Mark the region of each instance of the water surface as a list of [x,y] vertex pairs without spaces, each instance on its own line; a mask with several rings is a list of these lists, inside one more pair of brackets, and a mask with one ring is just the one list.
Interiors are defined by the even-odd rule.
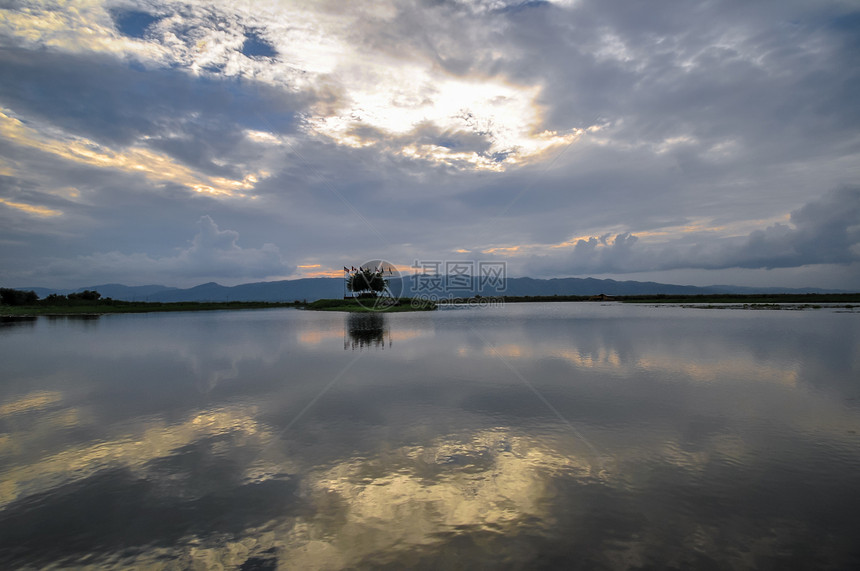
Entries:
[[554,303],[440,310],[432,313],[370,315],[274,310],[4,320],[0,330],[0,567],[187,568],[266,569],[289,568],[563,568],[586,569],[687,568],[859,568],[860,558],[860,314],[827,309],[800,311],[716,310],[589,303]]

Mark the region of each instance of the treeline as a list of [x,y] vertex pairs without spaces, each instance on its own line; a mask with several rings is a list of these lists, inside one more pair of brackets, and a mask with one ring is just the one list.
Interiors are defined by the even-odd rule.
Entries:
[[25,291],[8,288],[0,288],[0,304],[11,306],[60,306],[83,305],[90,305],[95,302],[110,303],[114,301],[110,298],[102,298],[100,293],[96,291],[90,290],[62,295],[52,294],[40,300],[38,296],[34,291]]
[[853,303],[860,302],[860,293],[805,293],[801,294],[787,293],[774,293],[772,294],[714,294],[692,295],[671,295],[667,294],[651,295],[637,295],[615,296],[614,299],[630,303],[694,303],[698,304],[705,303]]
[[685,295],[663,294],[629,295],[562,295],[470,297],[466,298],[440,299],[439,303],[470,303],[478,301],[511,303],[526,302],[555,302],[612,301],[632,303],[700,304],[707,303],[860,303],[860,293],[817,293],[799,294],[775,293],[773,294],[691,294]]
[[12,306],[33,305],[39,300],[38,295],[33,291],[24,291],[7,288],[0,288],[0,304]]
[[148,302],[115,300],[109,297],[103,298],[99,292],[90,290],[69,294],[65,296],[52,294],[40,300],[35,292],[0,288],[0,315],[19,316],[58,315],[92,315],[112,313],[136,313],[215,310],[258,309],[284,307],[299,307],[305,304],[299,301],[291,302],[250,302],[244,301],[222,302]]

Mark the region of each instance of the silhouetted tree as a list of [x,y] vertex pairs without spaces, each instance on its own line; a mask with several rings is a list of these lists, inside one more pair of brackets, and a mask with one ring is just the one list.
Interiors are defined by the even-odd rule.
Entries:
[[83,292],[73,293],[68,294],[68,300],[92,301],[96,301],[102,296],[99,292],[91,290],[84,290]]
[[370,292],[377,295],[385,290],[387,284],[381,272],[375,272],[365,268],[354,273],[349,276],[347,286],[350,291],[357,293]]
[[38,295],[33,291],[24,291],[7,288],[0,288],[0,300],[3,304],[16,306],[25,305],[30,305],[35,304],[38,300]]

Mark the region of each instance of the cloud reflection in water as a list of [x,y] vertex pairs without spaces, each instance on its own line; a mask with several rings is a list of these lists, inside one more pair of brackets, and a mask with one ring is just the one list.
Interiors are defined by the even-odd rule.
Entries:
[[[83,329],[73,322],[44,320],[2,330],[5,384],[0,389],[0,563],[7,565],[163,566],[170,569],[252,566],[385,568],[478,566],[543,567],[576,564],[590,568],[814,565],[822,561],[844,569],[858,560],[851,517],[860,499],[856,352],[860,338],[855,316],[811,312],[788,315],[551,304],[423,315],[397,314],[358,319],[349,316],[288,310],[239,313],[104,317]],[[538,400],[500,356],[592,442],[600,457]],[[381,334],[386,350],[342,351],[341,340],[374,350]]]

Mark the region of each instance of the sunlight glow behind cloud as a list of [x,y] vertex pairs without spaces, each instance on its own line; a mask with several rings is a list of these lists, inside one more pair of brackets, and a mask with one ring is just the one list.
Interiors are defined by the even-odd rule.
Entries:
[[[218,74],[251,78],[299,92],[324,86],[333,95],[314,106],[304,123],[311,133],[318,133],[346,147],[379,146],[382,150],[412,159],[444,164],[458,168],[503,171],[506,167],[538,159],[547,150],[573,142],[585,132],[581,128],[559,132],[546,128],[539,100],[541,85],[519,85],[501,76],[456,77],[425,58],[408,59],[376,46],[356,45],[351,26],[359,19],[392,17],[394,12],[380,10],[355,13],[298,6],[291,3],[268,4],[249,10],[238,9],[230,15],[208,2],[197,1],[189,18],[181,3],[154,4],[154,13],[163,16],[153,23],[144,38],[126,38],[112,29],[109,12],[94,2],[73,10],[52,10],[45,7],[11,15],[3,31],[29,43],[72,51],[120,52],[147,65],[180,64],[195,74]],[[241,54],[247,29],[259,26],[278,54],[264,61]],[[188,185],[202,192],[229,195],[234,191],[211,184],[196,183]],[[512,5],[504,2],[476,3],[473,8],[497,10]],[[369,129],[375,136],[364,136],[361,131]]]
[[[119,152],[87,139],[54,131],[49,136],[50,129],[40,130],[26,126],[23,122],[0,111],[0,136],[21,146],[29,147],[50,155],[72,162],[130,173],[138,173],[153,181],[162,182],[167,181],[186,186],[196,192],[229,198],[246,197],[245,191],[251,191],[259,179],[265,177],[264,173],[248,173],[241,181],[222,177],[208,177],[175,161],[169,156],[143,148],[128,148]],[[42,215],[57,215],[61,212],[41,209]],[[34,214],[39,209],[30,208]]]

